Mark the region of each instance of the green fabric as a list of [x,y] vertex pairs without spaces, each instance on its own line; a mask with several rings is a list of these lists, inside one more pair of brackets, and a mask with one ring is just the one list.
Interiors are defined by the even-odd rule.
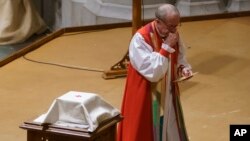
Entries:
[[160,93],[156,92],[157,93],[153,94],[153,98],[152,105],[153,113],[152,111],[153,115],[153,120],[154,136],[154,141],[160,141],[161,136],[160,133],[160,125],[161,127],[160,122],[160,104],[159,97],[158,97]]
[[159,113],[160,115],[159,110],[159,104],[157,100],[154,100],[153,103],[153,122],[154,126],[159,126],[159,115],[160,117]]

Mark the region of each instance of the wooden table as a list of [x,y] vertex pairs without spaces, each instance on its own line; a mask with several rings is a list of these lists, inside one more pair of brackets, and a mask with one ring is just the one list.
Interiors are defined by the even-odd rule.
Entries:
[[115,141],[116,139],[116,126],[119,121],[123,118],[119,115],[119,116],[114,117],[105,121],[101,123],[97,129],[93,132],[90,132],[85,129],[77,128],[70,128],[57,126],[49,125],[42,125],[38,123],[30,122],[25,122],[19,127],[26,130],[27,130],[27,141]]

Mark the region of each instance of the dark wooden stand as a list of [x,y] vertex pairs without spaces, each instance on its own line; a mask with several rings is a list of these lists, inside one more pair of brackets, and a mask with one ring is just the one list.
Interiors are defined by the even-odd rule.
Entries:
[[77,128],[70,128],[51,125],[42,125],[38,123],[30,122],[25,122],[19,127],[26,130],[27,130],[27,141],[115,141],[116,139],[116,126],[118,122],[122,120],[122,118],[120,115],[113,118],[107,120],[101,123],[97,129],[93,132],[90,132],[85,129]]
[[[120,77],[126,77],[127,75],[127,68],[129,61],[129,52],[127,51],[123,58],[117,63],[110,68],[110,70],[104,71],[103,75],[101,76],[105,79],[112,79]],[[142,22],[143,22],[141,19],[142,0],[133,0],[132,7],[132,26],[132,35],[134,35],[138,29],[142,26]]]

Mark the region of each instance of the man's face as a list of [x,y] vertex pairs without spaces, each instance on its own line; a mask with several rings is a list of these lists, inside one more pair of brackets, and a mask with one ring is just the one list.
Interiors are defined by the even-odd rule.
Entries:
[[165,19],[167,20],[160,19],[156,19],[158,26],[159,33],[163,38],[168,36],[169,33],[176,33],[177,29],[178,25],[179,27],[179,23],[180,19],[179,16],[175,15],[171,16],[169,16],[169,17]]

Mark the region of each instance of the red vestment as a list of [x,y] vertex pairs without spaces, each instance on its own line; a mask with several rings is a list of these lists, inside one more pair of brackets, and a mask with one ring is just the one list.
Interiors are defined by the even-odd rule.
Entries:
[[[124,116],[124,120],[119,124],[118,129],[118,141],[154,141],[152,109],[152,82],[149,81],[143,76],[130,64],[128,67],[128,72],[125,90],[121,111],[122,115]],[[138,31],[143,37],[147,44],[149,44],[153,49],[153,51],[158,52],[166,57],[168,57],[169,54],[163,51],[159,48],[162,44],[162,40],[157,33],[154,26],[154,22],[152,22],[143,27]],[[176,79],[177,68],[178,48],[175,48],[175,52],[171,54],[171,77],[172,80]],[[178,88],[177,84],[172,84],[172,91],[176,94],[178,94]],[[152,34],[156,35],[154,40],[152,40]]]

